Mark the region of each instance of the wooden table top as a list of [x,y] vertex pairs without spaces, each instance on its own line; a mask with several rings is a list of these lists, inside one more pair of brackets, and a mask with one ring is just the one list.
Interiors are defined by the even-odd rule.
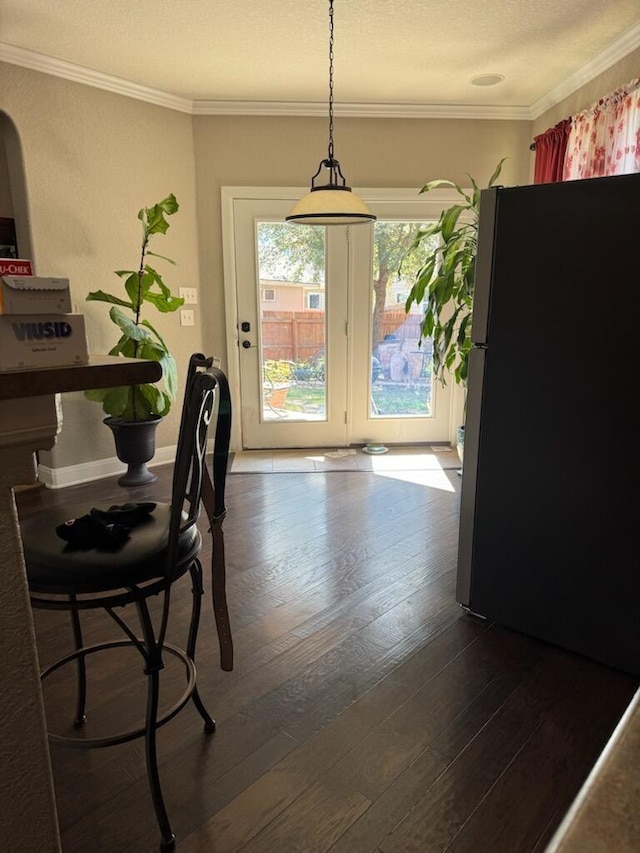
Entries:
[[23,398],[90,389],[113,387],[132,384],[152,383],[158,381],[162,375],[161,365],[157,362],[138,359],[99,355],[89,357],[89,364],[13,371],[0,371],[0,400]]

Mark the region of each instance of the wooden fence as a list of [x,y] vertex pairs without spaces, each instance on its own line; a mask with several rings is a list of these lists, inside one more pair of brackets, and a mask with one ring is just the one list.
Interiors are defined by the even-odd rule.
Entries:
[[304,361],[318,354],[324,347],[325,319],[323,311],[264,311],[262,315],[262,336],[263,358],[281,361]]
[[[304,361],[321,353],[325,345],[325,312],[309,310],[307,311],[264,311],[262,317],[262,336],[263,358],[281,361]],[[398,341],[401,345],[407,342],[417,343],[419,338],[421,317],[417,314],[406,315],[404,311],[395,309],[385,310],[382,328],[382,339]]]

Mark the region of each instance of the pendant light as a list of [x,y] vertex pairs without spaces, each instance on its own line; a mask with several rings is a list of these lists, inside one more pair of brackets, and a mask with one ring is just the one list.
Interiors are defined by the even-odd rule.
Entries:
[[[363,201],[347,185],[338,160],[334,156],[333,125],[333,57],[334,33],[333,10],[334,0],[329,0],[330,37],[329,42],[329,132],[328,157],[321,161],[316,172],[312,177],[310,192],[301,198],[294,207],[290,215],[286,216],[286,221],[308,225],[350,225],[369,222],[376,220]],[[324,168],[328,171],[328,183],[316,186],[316,180]]]

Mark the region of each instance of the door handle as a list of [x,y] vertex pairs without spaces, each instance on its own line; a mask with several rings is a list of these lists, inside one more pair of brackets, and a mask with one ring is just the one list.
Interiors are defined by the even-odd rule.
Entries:
[[242,342],[242,347],[246,349],[248,349],[252,346],[251,345],[250,341],[246,340],[245,340],[243,341]]

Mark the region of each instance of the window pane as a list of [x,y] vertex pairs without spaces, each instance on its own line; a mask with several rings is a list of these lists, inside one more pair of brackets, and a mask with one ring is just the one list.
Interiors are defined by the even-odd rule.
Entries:
[[422,313],[421,306],[412,305],[410,313],[405,313],[405,303],[426,252],[404,259],[417,231],[427,223],[378,221],[374,225],[374,251],[372,276],[371,371],[370,415],[374,418],[386,418],[428,416],[432,415],[432,342],[428,338],[419,345]]
[[263,421],[286,420],[326,421],[326,381],[325,364],[326,330],[325,299],[325,228],[304,228],[294,224],[275,222],[260,222],[257,226],[260,302],[261,367],[263,379]]

